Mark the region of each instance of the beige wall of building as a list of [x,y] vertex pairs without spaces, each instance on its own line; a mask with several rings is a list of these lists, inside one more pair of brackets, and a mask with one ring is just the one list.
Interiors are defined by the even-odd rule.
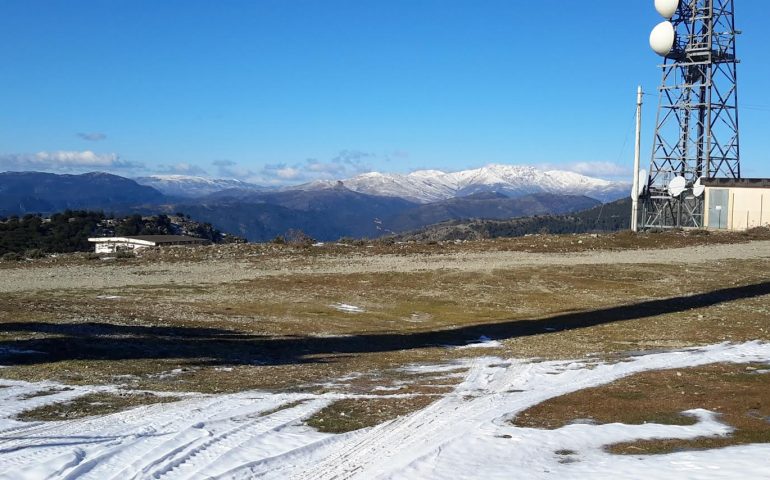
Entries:
[[707,187],[705,194],[705,224],[710,228],[721,228],[731,230],[742,230],[762,226],[770,226],[770,188],[720,187]]

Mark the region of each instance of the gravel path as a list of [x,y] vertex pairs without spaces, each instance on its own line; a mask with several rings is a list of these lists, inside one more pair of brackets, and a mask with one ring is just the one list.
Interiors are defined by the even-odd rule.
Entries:
[[770,259],[770,241],[756,241],[750,243],[713,245],[688,248],[653,250],[601,251],[564,254],[550,254],[518,252],[477,252],[427,255],[363,255],[316,257],[285,257],[262,260],[244,259],[212,260],[192,262],[150,264],[146,263],[131,264],[121,263],[70,266],[54,265],[27,265],[1,271],[0,292],[36,291],[78,289],[104,289],[130,286],[215,284],[252,279],[259,277],[298,274],[341,274],[391,272],[419,272],[445,269],[466,272],[480,272],[529,266],[669,263],[674,264],[693,264],[733,259]]

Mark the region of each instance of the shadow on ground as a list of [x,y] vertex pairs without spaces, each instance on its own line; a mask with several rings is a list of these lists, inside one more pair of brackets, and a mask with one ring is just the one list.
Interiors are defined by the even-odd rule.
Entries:
[[16,333],[46,334],[46,337],[0,342],[0,365],[24,365],[74,360],[187,359],[208,364],[246,364],[269,365],[331,361],[340,355],[404,350],[447,345],[464,345],[483,336],[499,340],[577,329],[679,312],[770,294],[770,281],[703,293],[580,312],[561,314],[541,319],[518,320],[474,325],[451,329],[401,333],[384,333],[334,337],[276,337],[260,336],[224,329],[127,326],[102,323],[61,324],[34,322],[0,323],[0,328],[6,336]]

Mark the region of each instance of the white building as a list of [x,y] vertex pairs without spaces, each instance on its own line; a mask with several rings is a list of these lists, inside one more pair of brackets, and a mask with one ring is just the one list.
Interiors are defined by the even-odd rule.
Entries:
[[770,179],[720,179],[703,179],[705,187],[705,224],[708,228],[732,230],[744,230],[757,227],[770,225]]
[[142,236],[110,237],[101,237],[89,238],[88,241],[94,243],[96,253],[114,253],[118,251],[132,251],[148,247],[182,245],[196,245],[206,243],[206,240],[192,237],[173,235],[144,235]]

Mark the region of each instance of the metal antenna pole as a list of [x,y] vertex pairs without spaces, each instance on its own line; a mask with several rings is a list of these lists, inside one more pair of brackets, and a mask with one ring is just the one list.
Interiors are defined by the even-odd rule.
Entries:
[[639,85],[637,92],[636,127],[635,151],[633,175],[632,200],[632,206],[631,229],[634,233],[638,231],[638,212],[639,210],[638,201],[640,194],[640,181],[639,177],[641,146],[641,120],[643,97],[642,87]]

